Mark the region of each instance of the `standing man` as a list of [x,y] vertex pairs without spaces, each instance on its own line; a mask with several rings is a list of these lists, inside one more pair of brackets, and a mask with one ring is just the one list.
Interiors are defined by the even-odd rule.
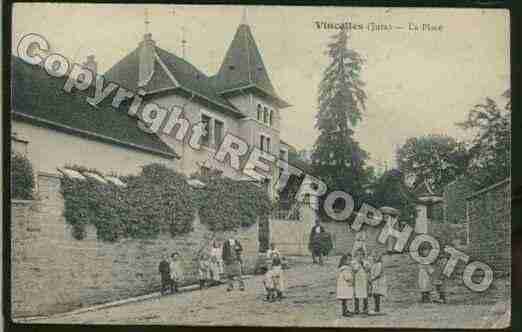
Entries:
[[163,254],[162,259],[159,264],[159,270],[161,281],[161,287],[160,292],[162,296],[165,295],[166,289],[166,288],[170,286],[170,290],[172,294],[173,290],[173,283],[171,278],[170,277],[170,268],[169,263],[167,260],[167,254]]
[[240,290],[244,292],[244,283],[242,279],[242,274],[241,257],[242,247],[238,239],[234,238],[237,236],[237,230],[234,230],[234,235],[225,241],[223,245],[222,257],[224,264],[224,269],[228,279],[228,284],[227,291],[231,291],[234,287],[234,279],[238,280]]
[[321,247],[322,241],[323,233],[326,233],[324,227],[320,225],[320,220],[317,218],[315,221],[315,225],[312,227],[309,239],[309,250],[312,252],[313,264],[319,263],[321,265],[323,264],[322,253],[322,245]]

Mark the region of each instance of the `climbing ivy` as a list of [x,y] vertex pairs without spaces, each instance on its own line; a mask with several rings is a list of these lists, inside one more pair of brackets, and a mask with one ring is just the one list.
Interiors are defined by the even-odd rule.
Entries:
[[245,181],[238,181],[223,177],[214,175],[208,176],[200,176],[197,178],[206,184],[204,188],[197,190],[196,198],[198,203],[200,219],[202,223],[207,225],[212,231],[222,231],[231,230],[241,227],[247,227],[259,221],[267,221],[272,205],[270,199],[265,189],[251,182]]
[[[61,191],[65,201],[65,210],[64,214],[67,221],[73,228],[73,236],[78,239],[85,238],[85,226],[90,223],[96,227],[98,238],[105,241],[115,241],[123,237],[138,238],[149,238],[157,236],[162,231],[168,231],[173,236],[191,232],[195,209],[192,198],[193,193],[184,176],[160,164],[152,164],[144,167],[139,175],[121,178],[128,186],[121,187],[111,183],[103,183],[89,176],[85,176],[86,180],[75,179],[64,176],[62,180]],[[83,173],[87,171],[101,175],[99,172],[77,166],[67,167]]]
[[[116,241],[121,238],[153,238],[161,232],[168,232],[173,236],[189,233],[192,229],[195,211],[199,210],[200,221],[214,231],[226,231],[249,226],[257,222],[267,222],[272,205],[265,189],[250,182],[237,181],[215,175],[197,176],[206,186],[201,189],[194,189],[188,185],[186,177],[160,164],[152,164],[143,167],[140,174],[120,177],[127,187],[121,187],[111,183],[103,183],[86,175],[84,180],[63,176],[61,186],[61,191],[65,201],[65,217],[68,223],[72,225],[73,236],[78,239],[82,239],[86,236],[85,226],[92,223],[96,228],[98,238],[104,241]],[[84,174],[89,172],[101,175],[98,171],[77,166],[66,167]]]
[[15,154],[11,154],[11,199],[19,199],[28,200],[33,198],[34,180],[34,174],[32,165],[28,158],[18,153],[13,153]]

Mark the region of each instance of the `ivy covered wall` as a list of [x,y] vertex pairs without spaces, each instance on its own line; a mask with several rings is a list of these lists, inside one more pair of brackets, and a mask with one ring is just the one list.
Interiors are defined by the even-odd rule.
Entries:
[[192,229],[192,221],[197,210],[202,223],[214,232],[227,231],[250,226],[258,222],[267,220],[272,204],[263,188],[247,181],[237,181],[216,175],[202,176],[197,178],[205,184],[204,188],[196,189],[188,185],[186,176],[160,164],[153,164],[143,167],[141,174],[121,177],[126,186],[119,186],[110,182],[105,183],[87,174],[94,174],[104,177],[99,171],[86,169],[78,166],[67,167],[85,175],[85,180],[66,176],[62,178],[61,191],[65,201],[65,217],[67,222],[72,225],[75,239],[82,239],[85,235],[85,226],[89,224],[96,226],[98,238],[104,241],[116,241],[122,238],[131,238],[144,239],[157,237],[161,233],[169,233],[172,237],[189,233]]
[[33,198],[33,192],[35,184],[34,181],[34,173],[32,165],[28,158],[22,155],[14,152],[11,156],[11,198],[14,199],[29,200]]

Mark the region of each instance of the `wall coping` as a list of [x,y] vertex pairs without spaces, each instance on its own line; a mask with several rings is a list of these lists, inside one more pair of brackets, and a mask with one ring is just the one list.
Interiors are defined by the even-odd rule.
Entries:
[[28,205],[33,203],[34,202],[36,201],[34,200],[29,200],[15,199],[11,199],[11,203],[14,204],[24,204]]

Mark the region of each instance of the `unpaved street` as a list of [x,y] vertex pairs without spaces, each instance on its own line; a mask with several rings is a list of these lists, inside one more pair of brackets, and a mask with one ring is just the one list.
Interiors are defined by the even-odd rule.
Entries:
[[490,290],[482,294],[472,293],[456,282],[449,287],[449,304],[418,304],[419,296],[415,288],[417,276],[415,266],[408,257],[399,255],[388,260],[386,274],[388,280],[389,294],[383,305],[384,315],[377,316],[345,318],[341,317],[339,305],[335,297],[335,276],[338,257],[331,257],[324,266],[310,265],[308,258],[291,258],[291,269],[286,271],[288,282],[288,289],[282,301],[271,303],[263,302],[262,276],[249,277],[246,281],[247,289],[243,292],[236,290],[227,294],[224,286],[182,293],[79,314],[68,314],[51,317],[37,321],[42,323],[127,324],[223,325],[302,326],[349,326],[432,327],[446,328],[455,327],[475,328],[489,326],[505,312],[506,291],[509,286],[505,280],[497,280]]

